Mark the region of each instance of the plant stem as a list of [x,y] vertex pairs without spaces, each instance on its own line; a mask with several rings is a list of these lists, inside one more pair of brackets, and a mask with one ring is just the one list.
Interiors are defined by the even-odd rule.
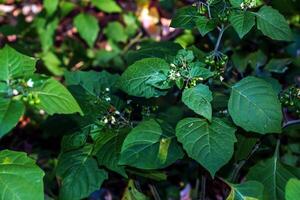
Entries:
[[259,149],[260,143],[259,141],[253,148],[252,150],[245,160],[240,161],[236,166],[232,174],[233,174],[231,180],[233,183],[237,181],[239,173],[242,168],[254,153]]
[[220,44],[221,41],[225,30],[226,30],[224,27],[224,25],[222,25],[220,30],[216,45],[215,46],[214,52],[217,52],[219,48]]
[[206,176],[204,175],[202,175],[201,180],[201,187],[200,200],[205,200],[206,194]]
[[161,199],[155,187],[156,186],[154,186],[150,184],[149,183],[149,187],[154,199],[157,200],[161,200]]

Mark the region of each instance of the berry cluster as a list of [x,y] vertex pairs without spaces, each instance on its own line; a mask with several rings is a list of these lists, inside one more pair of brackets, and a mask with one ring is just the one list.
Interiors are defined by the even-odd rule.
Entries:
[[223,11],[225,12],[220,13],[217,15],[220,22],[223,23],[227,23],[229,18],[230,12],[230,10],[226,9],[228,10]]
[[215,71],[216,76],[219,77],[224,73],[227,63],[228,59],[228,56],[219,52],[215,53],[215,52],[205,57],[205,64],[208,65],[209,69]]
[[24,94],[22,98],[23,101],[27,103],[27,101],[29,105],[36,105],[40,104],[40,101],[41,103],[39,96],[38,98],[38,94],[34,93],[30,93],[28,94]]
[[292,87],[290,87],[281,93],[279,98],[280,100],[280,101],[284,107],[288,108],[289,111],[296,114],[299,118],[300,116],[300,88]]

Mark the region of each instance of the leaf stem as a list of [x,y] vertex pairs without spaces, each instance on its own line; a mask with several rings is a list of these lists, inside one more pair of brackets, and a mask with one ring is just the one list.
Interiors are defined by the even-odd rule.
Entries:
[[149,184],[149,187],[154,199],[157,200],[161,200],[161,199],[155,187],[156,186],[154,186],[151,184]]

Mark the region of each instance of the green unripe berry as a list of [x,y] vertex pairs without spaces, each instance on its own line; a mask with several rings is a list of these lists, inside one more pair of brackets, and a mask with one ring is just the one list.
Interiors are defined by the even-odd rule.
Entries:
[[39,98],[38,98],[34,100],[35,105],[36,104],[40,104],[40,102],[41,102]]
[[34,105],[35,103],[35,101],[34,100],[30,100],[29,103],[29,105]]
[[25,103],[26,102],[28,101],[28,97],[23,96],[22,99]]

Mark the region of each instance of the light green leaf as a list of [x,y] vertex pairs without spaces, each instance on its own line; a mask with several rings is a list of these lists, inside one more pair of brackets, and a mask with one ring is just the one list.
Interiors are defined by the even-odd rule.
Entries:
[[182,100],[187,106],[198,114],[204,117],[210,121],[212,120],[212,111],[211,102],[213,99],[211,91],[210,92],[209,87],[203,84],[199,84],[195,87],[191,88],[187,88],[183,91]]
[[279,160],[278,156],[276,154],[271,158],[267,159],[260,162],[250,169],[249,173],[246,178],[248,179],[246,180],[252,180],[261,182],[264,186],[265,190],[264,199],[280,200],[284,199],[285,195],[285,191],[286,185],[289,179],[292,178],[300,178],[300,170],[296,168],[286,165],[282,164]]
[[195,21],[199,16],[200,18],[200,13],[198,12],[196,7],[190,6],[186,6],[188,7],[185,7],[178,9],[172,19],[171,24],[170,26],[176,28],[191,29],[195,27],[196,26]]
[[232,14],[231,14],[229,18],[230,22],[235,30],[238,34],[240,38],[243,38],[252,28],[255,24],[255,15],[250,12],[244,11],[240,12],[235,12]]
[[236,141],[235,133],[236,129],[228,125],[221,119],[217,118],[213,118],[211,123],[208,123],[205,119],[195,118],[187,118],[182,120],[177,124],[176,129],[176,134],[178,141],[182,143],[184,148],[190,157],[194,159],[210,172],[211,176],[214,176],[216,172],[230,160],[233,154],[234,148],[234,144]]
[[281,131],[282,114],[281,109],[281,105],[279,101],[275,92],[270,84],[263,80],[258,78],[249,76],[249,77],[243,79],[232,87],[232,89],[228,105],[229,112],[235,124],[243,128],[247,131],[251,131],[256,132],[261,134],[272,133],[280,133]]
[[183,158],[183,153],[181,149],[177,143],[175,136],[174,131],[171,127],[163,123],[161,124],[153,119],[142,122],[129,133],[124,142],[122,147],[120,160],[119,164],[126,165],[142,169],[157,169],[166,167],[170,165],[179,159]]
[[99,165],[105,166],[109,169],[118,173],[125,177],[127,177],[124,166],[122,166],[118,165],[122,145],[124,140],[127,135],[127,130],[123,130],[117,129],[119,130],[101,132],[97,138],[96,139],[94,150],[94,153],[97,158]]
[[0,50],[0,81],[4,81],[6,82],[9,80],[16,78],[22,77],[33,74],[35,70],[36,60],[33,58],[22,54],[18,52],[9,46],[7,44],[5,47]]
[[98,8],[99,9],[107,13],[118,13],[122,11],[121,7],[114,1],[116,0],[92,0],[92,4]]
[[0,138],[10,131],[18,122],[21,116],[24,114],[25,110],[25,106],[21,102],[14,100],[10,99],[0,98]]
[[201,16],[197,18],[195,22],[198,29],[198,30],[202,36],[204,36],[208,33],[215,29],[217,25],[216,24],[214,21],[207,18],[203,16]]
[[58,6],[59,0],[44,0],[43,3],[44,7],[46,10],[48,15],[50,16],[56,11]]
[[81,109],[74,98],[66,88],[60,83],[51,77],[50,79],[46,80],[40,87],[36,88],[36,89],[35,93],[39,96],[41,103],[37,106],[41,109],[42,109],[51,115],[56,114],[69,114],[78,112],[78,113],[82,114],[82,110]]
[[276,10],[269,6],[264,6],[256,13],[255,13],[257,20],[257,25],[258,29],[262,31],[263,34],[275,40],[291,41],[293,38],[291,30],[286,20],[283,15],[282,15]]
[[49,51],[42,56],[42,61],[43,59],[44,64],[51,73],[56,76],[62,76],[64,72],[64,67],[63,69],[62,64],[58,57],[53,53]]
[[79,200],[87,197],[93,192],[100,188],[104,180],[108,178],[107,172],[103,170],[98,168],[97,162],[91,155],[93,149],[92,145],[88,145],[80,149],[63,153],[59,157],[57,169],[57,175],[62,178],[60,193],[59,197],[63,200]]
[[110,22],[104,30],[104,34],[105,34],[107,38],[116,42],[126,42],[128,38],[128,36],[123,26],[120,22]]
[[87,14],[82,13],[78,15],[77,15],[74,20],[74,24],[78,31],[80,35],[87,43],[91,49],[94,45],[95,40],[96,41],[98,34],[100,30],[99,23],[98,25],[98,21],[94,16]]
[[153,97],[157,97],[166,94],[166,92],[157,89],[157,88],[150,84],[151,80],[156,78],[160,73],[165,74],[166,78],[169,71],[169,64],[165,60],[157,58],[146,58],[136,62],[132,65],[127,68],[127,69],[122,75],[119,82],[119,87],[125,92],[130,95],[149,98]]
[[2,150],[4,151],[0,151],[0,200],[43,200],[44,198],[43,184],[43,180],[44,172],[36,165],[34,160],[28,157],[25,153],[6,150]]
[[300,197],[300,180],[298,179],[293,178],[291,179],[287,182],[286,188],[285,186],[285,199],[288,200],[294,200]]
[[133,180],[129,180],[128,185],[126,188],[126,189],[122,198],[122,200],[147,200],[150,199],[146,197],[143,193],[139,192],[137,188],[136,188]]
[[229,184],[230,188],[231,186],[231,191],[229,195],[226,199],[227,200],[261,200],[263,199],[263,195],[264,187],[260,182],[254,181],[249,181],[239,184]]
[[34,22],[35,22],[35,24],[37,31],[41,44],[43,52],[43,53],[47,53],[52,46],[53,48],[54,39],[54,35],[56,30],[59,23],[59,21],[58,17],[52,18],[49,20],[45,18],[41,17],[37,17]]

